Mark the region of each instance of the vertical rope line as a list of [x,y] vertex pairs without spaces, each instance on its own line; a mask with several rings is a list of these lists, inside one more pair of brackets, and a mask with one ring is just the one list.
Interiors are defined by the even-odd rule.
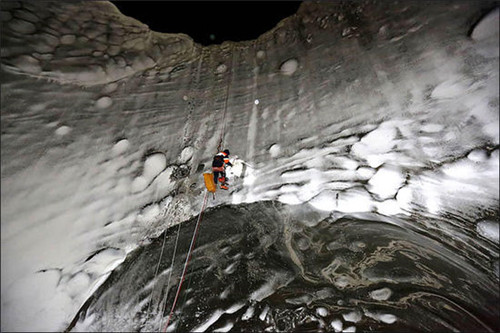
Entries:
[[198,218],[193,236],[184,266],[181,278],[171,310],[163,331],[166,332],[169,323],[172,315],[175,309],[175,305],[176,305],[185,276],[187,270],[188,264],[191,258],[195,242],[199,227],[202,217],[207,201],[208,195],[208,191],[205,191],[204,201]]
[[234,59],[234,52],[232,52],[231,57],[231,62],[230,73],[227,87],[226,94],[224,109],[223,118],[223,126],[222,128],[218,146],[217,148],[217,152],[221,151],[222,146],[222,142],[224,137],[226,122],[227,105],[228,101],[230,87],[232,80],[233,67]]
[[[166,292],[164,298],[161,303],[162,305],[160,313],[163,314],[163,311],[164,312],[168,298],[168,297],[170,286],[171,277],[173,272],[173,269],[178,242],[179,237],[180,233],[181,223],[180,224],[179,222],[178,227],[177,235],[174,247],[174,249],[171,261],[171,265],[168,279]],[[161,319],[160,321],[158,330],[161,331]]]
[[154,290],[156,286],[157,282],[157,278],[163,254],[166,241],[166,235],[168,228],[164,232],[163,242],[161,251],[159,259],[155,272],[155,280],[151,294],[151,297],[148,303],[148,306],[146,318],[149,318],[150,311],[152,300],[152,298],[154,294]]

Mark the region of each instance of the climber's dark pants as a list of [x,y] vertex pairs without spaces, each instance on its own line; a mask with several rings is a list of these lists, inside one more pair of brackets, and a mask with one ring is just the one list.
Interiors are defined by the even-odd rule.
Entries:
[[226,178],[226,175],[224,167],[213,167],[214,183],[217,184],[218,182],[218,178],[221,177]]

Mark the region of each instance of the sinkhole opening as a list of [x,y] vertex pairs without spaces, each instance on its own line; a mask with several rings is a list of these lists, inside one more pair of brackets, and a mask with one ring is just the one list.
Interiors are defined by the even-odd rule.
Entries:
[[183,33],[189,35],[195,42],[205,46],[219,44],[225,41],[231,41],[235,42],[255,39],[276,26],[279,21],[296,13],[302,1],[182,1],[111,1],[124,15],[134,18],[147,25],[154,31],[166,33]]

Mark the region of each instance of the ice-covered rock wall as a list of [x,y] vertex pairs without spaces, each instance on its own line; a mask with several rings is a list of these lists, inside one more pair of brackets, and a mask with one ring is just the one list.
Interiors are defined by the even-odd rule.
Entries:
[[274,200],[292,205],[305,203],[324,213],[355,213],[373,211],[384,215],[447,216],[452,223],[427,227],[452,238],[454,228],[468,228],[472,239],[485,248],[480,255],[494,271],[498,264],[498,224],[499,133],[498,88],[498,3],[494,1],[426,2],[371,1],[357,2],[305,2],[295,15],[280,22],[276,28],[253,41],[201,47],[185,35],[159,34],[136,20],[123,16],[112,4],[105,2],[1,2],[1,156],[2,330],[64,330],[81,305],[130,251],[171,225],[181,222],[198,213],[203,195],[202,172],[207,169],[221,139],[236,157],[231,175],[232,191],[220,194],[209,205]]

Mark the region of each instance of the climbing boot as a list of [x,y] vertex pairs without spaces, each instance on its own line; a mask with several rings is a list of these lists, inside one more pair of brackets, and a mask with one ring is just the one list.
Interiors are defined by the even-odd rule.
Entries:
[[225,184],[221,184],[220,187],[221,189],[228,190],[228,188]]
[[219,182],[224,183],[225,183],[225,178],[223,177],[219,177],[218,181],[219,179]]

